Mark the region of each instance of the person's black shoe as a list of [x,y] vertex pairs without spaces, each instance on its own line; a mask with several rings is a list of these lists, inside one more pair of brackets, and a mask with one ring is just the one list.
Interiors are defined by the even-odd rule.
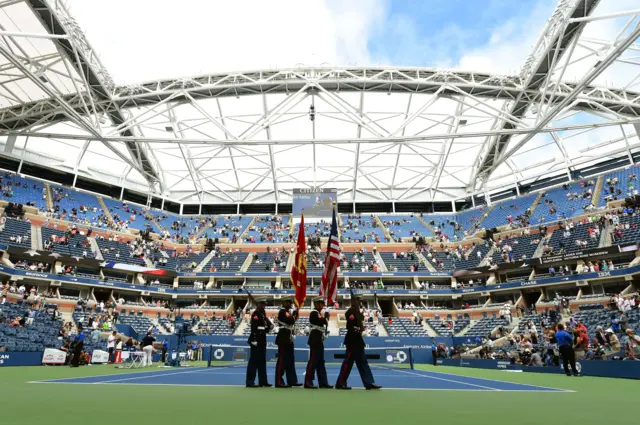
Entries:
[[275,385],[275,388],[291,388],[291,386],[289,385]]
[[313,385],[304,385],[304,388],[307,389],[318,389],[318,387]]
[[581,377],[582,375],[578,373],[574,373],[574,375],[572,376],[577,377]]
[[382,389],[382,387],[378,385],[374,384],[372,384],[368,386],[367,385],[366,390],[377,390]]
[[258,388],[259,386],[255,384],[246,384],[246,387],[249,388]]
[[348,386],[344,385],[345,386],[340,386],[336,385],[335,388],[335,389],[340,390],[351,390],[352,388]]
[[572,376],[571,373],[568,373],[565,375],[571,377]]
[[260,384],[259,387],[271,387],[274,385],[267,383],[265,384]]
[[323,385],[319,387],[322,389],[331,389],[335,388],[331,385]]
[[291,387],[300,387],[304,385],[301,383],[294,383],[296,384],[292,384]]

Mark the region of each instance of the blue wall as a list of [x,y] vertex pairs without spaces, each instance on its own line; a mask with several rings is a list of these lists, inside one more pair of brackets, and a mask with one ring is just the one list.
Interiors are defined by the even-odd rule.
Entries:
[[43,352],[0,352],[0,367],[11,366],[33,366],[42,364]]
[[[577,362],[577,365],[581,373],[586,376],[594,376],[618,378],[640,379],[640,362],[634,361],[593,360]],[[503,360],[479,359],[440,359],[437,363],[444,366],[453,366],[501,370],[520,370],[525,372],[542,373],[551,373],[560,374],[564,373],[562,366],[554,367],[530,367],[519,365],[511,365],[509,361]]]

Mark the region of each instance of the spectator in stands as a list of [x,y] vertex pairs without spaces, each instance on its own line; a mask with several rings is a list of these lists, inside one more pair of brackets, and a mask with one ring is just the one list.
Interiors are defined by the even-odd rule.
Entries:
[[530,359],[528,363],[528,366],[538,367],[542,367],[544,364],[542,358],[536,349],[533,349],[531,353]]
[[620,342],[618,338],[611,328],[610,330],[610,328],[605,331],[605,334],[606,340],[612,352],[616,352],[620,351],[621,347]]
[[94,329],[91,334],[91,340],[93,343],[97,343],[99,341],[100,337],[100,330],[96,329]]
[[625,360],[633,360],[640,361],[640,336],[636,334],[630,327],[626,329],[625,354]]

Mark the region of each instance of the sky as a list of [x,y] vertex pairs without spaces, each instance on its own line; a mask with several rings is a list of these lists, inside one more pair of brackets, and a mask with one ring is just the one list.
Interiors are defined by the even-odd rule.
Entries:
[[289,0],[265,1],[261,0],[223,1],[182,0],[178,8],[174,0],[112,0],[105,2],[94,0],[68,0],[68,6],[117,83],[123,84],[206,73],[315,65],[360,66],[379,65],[440,67],[513,74],[518,72],[556,6],[557,0],[432,0],[426,1],[404,0]]

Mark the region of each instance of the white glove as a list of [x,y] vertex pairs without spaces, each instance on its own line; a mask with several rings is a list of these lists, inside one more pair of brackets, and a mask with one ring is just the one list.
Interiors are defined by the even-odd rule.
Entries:
[[257,346],[258,345],[256,341],[254,341],[250,343],[252,346]]

